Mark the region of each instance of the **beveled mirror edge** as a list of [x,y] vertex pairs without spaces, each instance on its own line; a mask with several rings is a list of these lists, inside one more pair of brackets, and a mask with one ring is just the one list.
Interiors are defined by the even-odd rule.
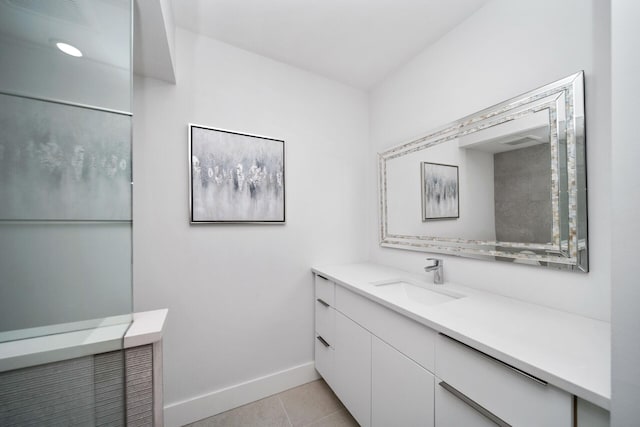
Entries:
[[[477,259],[513,261],[512,262],[585,273],[589,272],[588,253],[588,233],[586,171],[584,72],[580,71],[569,76],[512,98],[440,127],[424,136],[395,146],[378,153],[379,191],[379,246],[407,250],[438,253]],[[386,162],[390,159],[454,139],[463,132],[474,132],[473,125],[507,113],[554,94],[565,95],[566,118],[565,135],[566,141],[568,212],[566,219],[569,225],[568,237],[557,240],[558,246],[553,248],[543,244],[532,244],[513,242],[482,241],[453,238],[440,238],[424,236],[389,235],[387,226],[388,210],[386,200],[387,190],[387,179]],[[499,248],[516,248],[526,252],[507,252]],[[531,250],[545,250],[546,254],[536,254]],[[578,171],[578,163],[584,164],[584,171]],[[579,221],[583,221],[582,228]]]

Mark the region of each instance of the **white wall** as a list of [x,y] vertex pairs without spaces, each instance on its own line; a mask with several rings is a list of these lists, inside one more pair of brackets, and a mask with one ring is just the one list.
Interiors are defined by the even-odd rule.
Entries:
[[133,70],[136,75],[155,78],[176,84],[175,69],[175,27],[170,0],[151,1],[143,0],[135,0],[134,5],[134,36],[133,59]]
[[612,258],[612,416],[612,426],[617,427],[637,425],[640,414],[640,365],[640,343],[637,338],[640,327],[640,312],[637,305],[640,300],[640,284],[637,278],[637,243],[640,239],[640,225],[637,214],[640,209],[640,176],[638,169],[640,158],[640,146],[638,142],[637,122],[640,111],[637,104],[637,96],[640,91],[638,76],[640,71],[640,58],[638,51],[640,36],[637,24],[640,19],[640,3],[634,0],[613,0],[612,5],[612,168],[613,173],[612,216],[612,237],[613,241]]
[[[365,188],[373,184],[365,181],[368,128],[367,98],[365,93],[178,28],[176,34],[177,82],[175,86],[151,78],[134,80],[134,305],[136,311],[165,307],[170,308],[164,344],[165,405],[170,407],[216,390],[313,361],[313,293],[310,267],[317,264],[354,262],[366,259]],[[187,126],[188,122],[285,139],[286,149],[286,225],[189,225],[188,206]]]
[[[589,203],[590,273],[582,274],[547,270],[529,266],[447,257],[445,267],[447,280],[604,320],[610,319],[610,150],[609,9],[608,2],[599,1],[569,0],[564,1],[546,0],[519,2],[508,0],[494,0],[488,4],[372,90],[370,109],[371,128],[370,181],[376,182],[375,153],[392,146],[424,135],[433,129],[509,98],[582,70],[586,76],[587,146]],[[421,273],[426,254],[379,247],[376,232],[377,215],[371,215],[369,224],[370,258],[374,261]],[[370,184],[368,197],[372,212],[376,212],[377,194],[374,186]]]

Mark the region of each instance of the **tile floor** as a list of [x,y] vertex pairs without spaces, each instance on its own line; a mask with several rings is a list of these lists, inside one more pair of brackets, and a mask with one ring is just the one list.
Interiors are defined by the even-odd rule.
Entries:
[[187,426],[194,427],[348,427],[358,427],[358,424],[347,411],[331,390],[323,380],[317,380],[266,398],[199,421]]

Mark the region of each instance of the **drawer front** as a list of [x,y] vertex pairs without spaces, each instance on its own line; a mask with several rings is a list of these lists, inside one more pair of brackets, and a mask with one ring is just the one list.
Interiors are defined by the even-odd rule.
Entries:
[[316,299],[319,299],[332,306],[334,305],[335,284],[322,276],[315,274],[315,291]]
[[484,427],[495,427],[496,424],[459,398],[445,389],[438,383],[442,382],[436,377],[435,394],[435,425],[438,427],[459,427],[463,426]]
[[572,396],[552,386],[539,383],[487,356],[482,353],[444,336],[439,336],[436,349],[436,374],[445,382],[488,411],[510,424],[516,426],[564,426],[572,426]]
[[330,306],[324,304],[316,300],[315,305],[315,327],[316,333],[320,335],[329,343],[333,345],[334,341],[335,321],[335,310]]
[[334,351],[332,347],[325,345],[318,337],[320,336],[316,334],[315,347],[315,367],[318,372],[332,388],[333,381],[334,361]]
[[335,305],[336,309],[355,321],[371,332],[428,370],[434,371],[434,355],[437,333],[431,329],[362,296],[356,294],[340,286],[336,286],[335,295]]

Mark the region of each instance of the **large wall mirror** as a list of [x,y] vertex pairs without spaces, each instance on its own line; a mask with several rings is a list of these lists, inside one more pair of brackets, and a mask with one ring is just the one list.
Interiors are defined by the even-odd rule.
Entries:
[[379,153],[380,246],[535,265],[584,272],[588,271],[584,90],[584,72],[580,72],[456,121],[423,137]]

